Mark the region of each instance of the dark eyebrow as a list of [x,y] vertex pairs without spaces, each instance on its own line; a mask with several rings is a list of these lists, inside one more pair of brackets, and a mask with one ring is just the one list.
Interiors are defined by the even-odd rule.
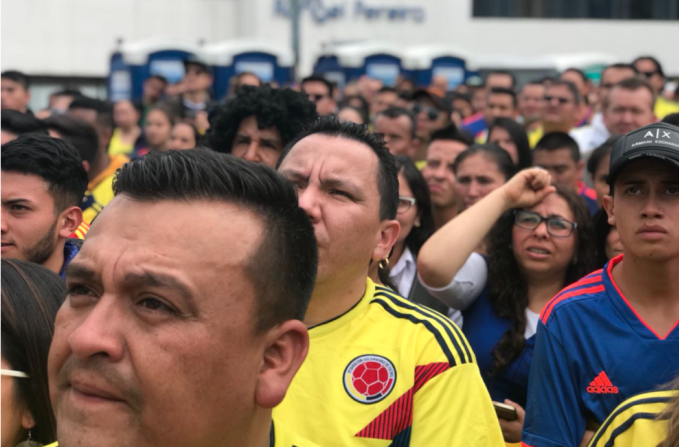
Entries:
[[347,189],[352,193],[358,196],[362,197],[361,188],[354,184],[341,179],[333,178],[327,178],[322,181],[323,188],[336,189]]
[[274,139],[259,138],[261,142],[269,144],[276,147],[280,147],[281,145],[281,144],[278,140]]
[[188,286],[173,276],[157,272],[144,271],[140,273],[126,273],[124,279],[127,285],[144,285],[171,290],[177,292],[187,303],[192,313],[195,315],[196,311],[195,302]]
[[99,278],[97,274],[91,269],[82,264],[76,262],[72,262],[66,267],[65,274],[68,279],[93,280],[98,280]]
[[24,203],[31,203],[31,200],[22,198],[18,198],[14,199],[9,199],[2,202],[3,204],[8,205],[12,205]]

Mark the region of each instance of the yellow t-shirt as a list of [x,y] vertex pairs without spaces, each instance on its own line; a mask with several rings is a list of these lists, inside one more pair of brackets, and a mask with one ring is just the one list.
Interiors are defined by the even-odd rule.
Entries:
[[623,402],[610,414],[590,441],[587,447],[602,447],[606,446],[618,447],[656,446],[667,437],[667,420],[658,420],[658,415],[665,410],[669,402],[674,398],[679,396],[679,391],[657,391],[639,394]]
[[[275,447],[321,447],[316,444],[309,441],[295,434],[282,424],[278,423],[275,420],[272,424],[273,429],[270,438],[271,439],[270,446]],[[58,447],[58,443],[56,442],[45,447]]]
[[533,150],[539,141],[544,135],[543,129],[542,127],[538,127],[528,132],[529,147]]
[[83,209],[83,221],[90,225],[92,221],[98,214],[114,197],[112,187],[113,181],[116,171],[126,163],[130,161],[127,157],[120,155],[118,156],[110,156],[110,165],[88,184],[88,189],[85,194]]
[[307,358],[295,377],[283,402],[274,411],[274,418],[306,438],[324,447],[412,445],[417,446],[504,446],[499,424],[487,390],[483,382],[473,353],[460,329],[445,316],[403,298],[367,279],[364,296],[352,309],[339,317],[309,329],[310,347]]
[[667,115],[675,113],[679,113],[679,103],[666,99],[665,97],[659,96],[656,101],[654,112],[657,118],[661,120]]
[[109,143],[108,152],[109,156],[123,155],[127,155],[131,154],[134,149],[134,142],[130,143],[124,143],[121,139],[122,133],[120,129],[116,128],[113,132]]

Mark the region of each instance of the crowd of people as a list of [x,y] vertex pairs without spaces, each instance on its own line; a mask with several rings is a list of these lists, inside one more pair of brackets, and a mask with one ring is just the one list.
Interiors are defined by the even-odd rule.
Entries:
[[30,111],[30,78],[17,71],[2,72],[1,222],[2,233],[2,447],[63,446],[499,446],[515,444],[528,447],[679,446],[679,104],[667,90],[662,64],[651,56],[605,67],[597,86],[578,68],[518,86],[511,71],[489,71],[481,85],[470,82],[447,92],[445,78],[420,87],[402,76],[394,88],[365,76],[339,87],[316,73],[287,88],[264,83],[252,72],[233,77],[228,98],[211,97],[211,67],[195,57],[185,60],[185,78],[176,85],[157,75],[145,80],[142,100],[111,103],[68,89],[52,94],[44,110]]

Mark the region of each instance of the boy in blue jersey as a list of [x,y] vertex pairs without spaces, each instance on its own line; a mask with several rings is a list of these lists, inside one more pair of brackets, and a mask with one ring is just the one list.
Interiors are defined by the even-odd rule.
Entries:
[[589,275],[560,292],[543,310],[538,327],[535,353],[530,373],[527,410],[523,433],[523,446],[579,446],[587,429],[599,426],[616,406],[633,395],[654,389],[675,377],[679,371],[679,221],[679,128],[662,122],[638,129],[621,138],[614,146],[611,156],[609,180],[610,194],[603,198],[610,225],[616,226],[624,246],[624,254],[612,259],[604,268]]

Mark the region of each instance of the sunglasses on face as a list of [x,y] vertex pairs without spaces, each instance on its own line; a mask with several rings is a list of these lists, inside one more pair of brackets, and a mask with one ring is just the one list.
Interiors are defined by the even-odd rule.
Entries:
[[538,228],[542,222],[546,222],[547,232],[554,237],[569,237],[577,227],[577,224],[560,217],[556,216],[545,217],[533,212],[522,210],[516,210],[514,218],[514,225],[520,228],[528,230],[534,230]]
[[328,96],[329,95],[319,94],[312,94],[304,93],[309,99],[309,100],[313,102],[317,102]]
[[649,79],[651,78],[656,74],[659,72],[655,71],[644,72],[643,71],[639,73],[642,74],[647,78]]
[[399,197],[399,200],[397,209],[397,213],[400,214],[405,213],[411,209],[416,204],[416,200],[415,198],[407,197]]
[[561,105],[569,104],[568,103],[572,101],[568,98],[560,97],[556,96],[547,95],[543,97],[545,98],[544,99],[547,103],[551,103],[553,100],[557,100]]
[[414,103],[412,110],[415,115],[417,115],[421,112],[426,112],[427,118],[432,121],[438,119],[441,113],[438,109],[433,108],[419,104],[420,103]]

